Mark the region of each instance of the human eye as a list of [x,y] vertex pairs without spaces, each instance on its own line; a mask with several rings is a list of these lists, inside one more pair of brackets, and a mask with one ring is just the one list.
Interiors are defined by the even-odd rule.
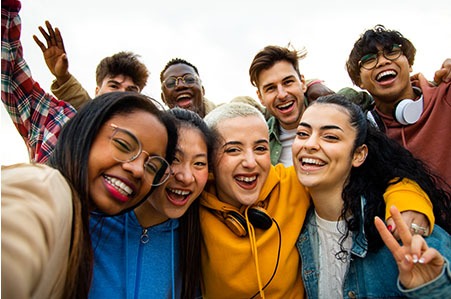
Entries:
[[196,168],[203,168],[209,165],[208,164],[206,161],[204,161],[198,160],[200,161],[195,161],[194,164]]
[[135,92],[139,93],[139,88],[136,86],[129,86],[125,89],[128,91]]
[[196,77],[190,74],[188,74],[184,76],[183,79],[186,84],[192,84],[196,83],[197,80]]
[[145,171],[153,175],[155,175],[158,171],[160,169],[157,164],[151,161],[147,161],[144,165]]
[[360,60],[361,65],[369,65],[373,64],[376,60],[377,58],[377,54],[371,53],[363,56]]
[[168,88],[172,88],[176,86],[175,85],[176,79],[173,77],[171,77],[169,78],[164,81],[164,85]]
[[256,147],[255,150],[256,152],[261,153],[265,153],[269,151],[269,148],[267,146],[263,145],[260,145]]
[[293,84],[295,81],[293,78],[289,78],[289,79],[284,80],[284,84],[285,86],[289,86]]
[[267,86],[262,90],[266,93],[270,93],[274,91],[275,90],[275,86],[271,85],[269,86]]
[[307,132],[305,131],[297,131],[296,134],[298,138],[303,139],[308,137],[309,136]]
[[224,153],[233,154],[239,153],[240,152],[239,148],[235,147],[228,147],[224,149]]
[[327,133],[323,135],[323,138],[330,141],[337,141],[341,139],[337,136],[337,135],[329,133]]
[[113,137],[111,141],[112,144],[115,148],[123,153],[130,153],[134,151],[134,146],[127,140],[123,138],[119,137]]

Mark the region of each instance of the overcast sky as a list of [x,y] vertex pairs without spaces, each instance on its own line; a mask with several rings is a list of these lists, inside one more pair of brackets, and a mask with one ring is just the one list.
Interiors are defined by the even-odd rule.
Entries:
[[[61,30],[70,64],[69,68],[93,97],[95,88],[95,68],[101,59],[123,50],[138,53],[152,74],[144,93],[160,100],[159,73],[171,58],[179,57],[187,60],[197,66],[208,98],[217,103],[225,102],[239,95],[255,96],[255,90],[249,82],[248,69],[255,54],[268,44],[285,46],[290,42],[297,48],[307,47],[308,55],[300,64],[301,72],[308,78],[322,78],[330,88],[336,91],[345,86],[353,86],[343,66],[352,47],[362,32],[380,23],[391,29],[397,29],[418,48],[413,73],[421,72],[431,79],[446,57],[451,57],[451,2],[447,0],[381,0],[377,1],[357,0],[338,1],[332,0],[303,1],[299,0],[229,0],[225,1],[195,0],[152,1],[82,0],[67,1],[55,0],[23,0],[21,13],[23,30],[21,39],[24,47],[24,56],[30,66],[33,77],[48,91],[53,78],[46,66],[40,50],[32,38],[32,34],[41,35],[37,28],[47,20]],[[24,145],[3,107],[1,113],[1,127],[2,141],[0,163],[7,164],[29,160]]]

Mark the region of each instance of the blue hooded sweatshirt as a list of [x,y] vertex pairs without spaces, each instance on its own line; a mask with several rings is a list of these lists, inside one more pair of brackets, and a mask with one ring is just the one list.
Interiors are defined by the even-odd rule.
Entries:
[[177,219],[170,219],[160,224],[144,229],[139,223],[134,212],[132,211],[122,215],[111,217],[107,217],[91,214],[90,226],[94,258],[93,278],[89,296],[90,299],[137,298],[180,298],[181,280],[179,269],[179,236],[178,229],[179,223]]

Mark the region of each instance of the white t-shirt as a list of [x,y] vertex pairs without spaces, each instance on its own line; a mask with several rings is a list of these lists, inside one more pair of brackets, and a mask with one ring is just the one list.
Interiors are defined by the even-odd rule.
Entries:
[[292,156],[292,145],[294,141],[296,135],[297,129],[289,130],[287,130],[283,129],[280,125],[280,134],[279,138],[282,144],[281,155],[278,162],[288,167],[293,165]]
[[[318,292],[319,298],[343,298],[343,289],[342,287],[345,275],[350,262],[349,258],[349,254],[345,261],[336,258],[336,253],[341,251],[339,241],[345,229],[346,224],[345,221],[330,221],[320,218],[315,212],[319,242],[319,275]],[[345,249],[349,252],[352,245],[352,238],[350,234],[343,244]],[[337,227],[338,223],[339,230]]]

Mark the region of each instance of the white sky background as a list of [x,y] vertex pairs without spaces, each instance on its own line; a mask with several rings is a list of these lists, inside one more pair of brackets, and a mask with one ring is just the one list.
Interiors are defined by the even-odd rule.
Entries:
[[[217,103],[227,102],[235,96],[248,95],[256,98],[255,89],[249,82],[248,69],[255,54],[265,46],[271,44],[285,46],[290,42],[297,48],[307,47],[309,54],[300,64],[301,72],[308,78],[320,78],[335,91],[352,84],[345,70],[344,64],[354,43],[363,32],[377,24],[384,24],[387,28],[398,30],[416,46],[417,52],[413,72],[423,72],[429,80],[445,59],[451,57],[451,2],[447,0],[381,0],[377,1],[359,0],[338,1],[332,0],[304,1],[298,0],[230,0],[226,1],[190,0],[155,1],[149,0],[126,1],[110,0],[77,0],[72,1],[50,0],[23,0],[21,13],[24,56],[30,66],[34,78],[48,92],[53,78],[46,66],[41,51],[32,38],[33,33],[41,37],[37,27],[48,20],[61,30],[70,64],[69,69],[93,97],[95,88],[95,68],[101,59],[123,50],[132,51],[139,54],[151,73],[148,84],[143,92],[160,100],[159,73],[169,60],[176,57],[183,58],[197,66],[208,98]],[[0,164],[7,164],[29,161],[24,143],[3,108],[1,108],[1,141]]]

